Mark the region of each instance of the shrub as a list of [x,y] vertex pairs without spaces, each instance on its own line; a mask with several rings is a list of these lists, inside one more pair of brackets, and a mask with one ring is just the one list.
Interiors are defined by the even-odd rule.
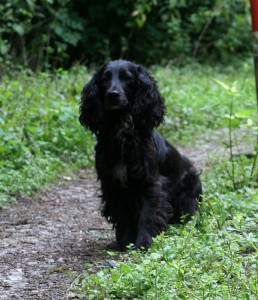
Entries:
[[88,64],[95,63],[102,63],[106,60],[121,57],[137,61],[145,64],[162,63],[172,60],[178,64],[183,62],[192,57],[209,62],[213,59],[227,60],[233,56],[242,56],[250,52],[252,47],[249,15],[250,5],[248,0],[223,1],[197,0],[190,1],[160,0],[140,0],[136,1],[126,0],[122,2],[118,0],[111,0],[106,3],[101,0],[76,0],[72,1],[62,0],[52,0],[44,1],[40,0],[20,1],[16,0],[0,4],[0,13],[2,23],[0,27],[0,62],[5,68],[7,58],[13,62],[37,69],[61,66],[69,67],[75,61]]

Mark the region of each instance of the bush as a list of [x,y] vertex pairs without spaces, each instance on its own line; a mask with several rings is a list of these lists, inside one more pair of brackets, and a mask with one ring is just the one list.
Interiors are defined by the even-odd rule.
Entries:
[[75,61],[82,63],[101,63],[108,59],[122,57],[144,63],[164,63],[170,59],[178,63],[192,57],[197,58],[203,61],[214,59],[227,59],[233,56],[249,53],[252,47],[250,19],[249,15],[250,5],[248,0],[223,1],[197,0],[190,1],[160,0],[140,0],[136,1],[126,0],[122,2],[117,0],[112,0],[105,3],[100,0],[51,0],[45,1],[39,0],[21,1],[15,0],[0,5],[0,12],[2,21],[0,32],[0,62],[5,68],[7,59],[11,60],[17,64],[21,64],[36,69],[62,66],[69,67]]

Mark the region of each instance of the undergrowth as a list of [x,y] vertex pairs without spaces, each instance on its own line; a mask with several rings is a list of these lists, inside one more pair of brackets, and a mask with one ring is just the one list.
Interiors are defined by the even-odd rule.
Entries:
[[93,139],[90,133],[83,131],[78,121],[78,106],[80,94],[82,87],[89,78],[88,72],[83,68],[78,68],[68,72],[59,69],[55,74],[41,73],[35,75],[27,71],[22,71],[12,74],[12,76],[3,78],[0,84],[0,177],[0,208],[11,201],[15,201],[22,194],[30,195],[44,185],[56,179],[59,174],[69,169],[86,166],[92,164],[92,155]]
[[[96,273],[96,266],[87,269],[79,281],[74,281],[73,290],[82,295],[82,299],[106,299],[141,299],[145,300],[214,299],[258,299],[258,222],[257,218],[258,212],[258,195],[257,180],[242,181],[242,187],[236,190],[232,188],[231,181],[224,178],[228,178],[224,162],[220,163],[216,162],[215,170],[207,171],[202,179],[205,187],[205,194],[198,213],[191,221],[184,226],[171,226],[168,231],[155,238],[154,243],[150,250],[145,253],[131,249],[125,254],[119,254],[118,261],[113,267],[101,268]],[[241,164],[237,164],[237,172],[241,174],[245,173],[247,179],[249,173],[249,168],[243,168],[250,165],[250,161],[243,159]],[[112,259],[117,253],[108,251],[107,255]]]
[[153,69],[155,76],[158,81],[162,94],[165,97],[167,110],[165,124],[159,129],[163,134],[175,144],[192,145],[199,142],[204,132],[206,134],[206,138],[213,135],[214,130],[221,128],[228,127],[231,101],[231,95],[226,93],[224,89],[218,82],[222,82],[230,86],[235,81],[239,91],[234,100],[234,126],[237,127],[244,124],[243,121],[252,120],[256,118],[256,110],[255,87],[252,66],[248,60],[239,65],[230,66],[213,66],[194,64],[181,68],[177,68],[170,66],[163,68],[158,67]]

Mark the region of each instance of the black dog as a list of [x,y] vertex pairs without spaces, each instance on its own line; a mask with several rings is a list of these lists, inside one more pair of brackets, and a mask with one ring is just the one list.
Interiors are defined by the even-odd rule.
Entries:
[[180,222],[182,216],[187,219],[195,214],[202,191],[200,180],[196,170],[188,159],[182,155],[159,134],[154,130],[163,120],[165,108],[163,99],[158,90],[155,80],[142,66],[123,60],[116,60],[108,63],[101,69],[83,89],[82,94],[79,119],[82,125],[90,129],[97,136],[96,155],[96,168],[102,191],[102,213],[113,225],[116,231],[116,237],[118,249],[123,250],[128,244],[133,243],[138,248],[150,248],[153,238],[167,228],[168,224]]

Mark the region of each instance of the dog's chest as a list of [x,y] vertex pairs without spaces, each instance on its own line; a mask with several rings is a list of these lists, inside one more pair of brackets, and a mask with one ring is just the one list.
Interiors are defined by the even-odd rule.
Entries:
[[114,136],[108,135],[100,137],[96,146],[96,169],[100,180],[104,181],[125,187],[135,186],[141,183],[147,179],[146,177],[150,169],[150,165],[152,155],[150,142],[151,140],[147,137],[138,135],[134,130],[130,132],[124,132],[119,135],[119,138],[114,132]]
[[125,185],[130,181],[135,178],[141,177],[141,174],[139,174],[143,168],[143,151],[141,151],[141,145],[140,141],[138,137],[130,136],[128,137],[126,136],[121,139],[112,145],[114,146],[110,148],[109,155],[109,164],[110,174],[115,182]]
[[112,178],[116,181],[123,184],[124,185],[126,184],[128,177],[128,172],[126,164],[122,162],[118,162],[113,166],[112,171]]

